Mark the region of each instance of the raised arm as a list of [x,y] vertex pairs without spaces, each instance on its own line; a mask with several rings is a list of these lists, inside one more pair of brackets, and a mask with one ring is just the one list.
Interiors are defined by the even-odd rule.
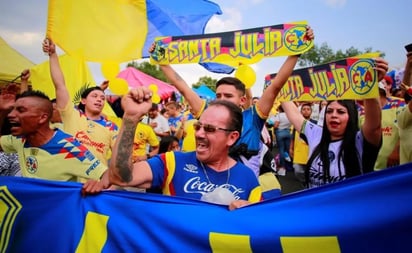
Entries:
[[[3,90],[0,94],[0,137],[1,135],[2,129],[8,114],[12,109],[14,105],[16,96],[14,95],[16,94],[10,94],[7,92]],[[0,151],[2,150],[0,144]]]
[[193,115],[197,115],[201,112],[203,105],[204,102],[197,93],[192,90],[188,85],[173,68],[169,65],[160,65],[160,68],[173,86],[179,91],[191,107],[191,111]]
[[128,94],[123,96],[122,101],[122,106],[124,109],[123,122],[120,128],[115,144],[110,162],[110,183],[122,186],[140,186],[150,184],[152,180],[152,173],[148,163],[144,161],[132,164],[133,141],[137,125],[141,117],[148,112],[151,107],[151,91],[144,87],[140,87],[136,89],[130,90]]
[[247,89],[246,90],[245,97],[246,95],[246,101],[244,105],[243,104],[243,109],[245,110],[250,107],[253,103],[252,99],[253,100],[252,92],[250,88],[249,88]]
[[[402,81],[401,88],[407,92],[408,92],[408,90],[412,88],[411,82],[412,68],[412,52],[408,52],[407,55],[407,63],[406,61],[404,76]],[[411,113],[412,111],[412,104],[411,100],[408,104],[408,108]]]
[[[264,115],[268,115],[279,92],[290,76],[291,75],[298,60],[299,56],[295,55],[293,56],[288,56],[286,60],[280,69],[272,82],[266,89],[257,103],[257,106]],[[307,27],[305,38],[308,40],[314,40],[314,35],[313,30],[308,26]]]
[[305,120],[303,116],[299,111],[298,107],[296,106],[294,102],[290,101],[286,101],[288,102],[282,102],[281,104],[284,111],[287,117],[290,122],[294,127],[297,132],[300,133],[304,120]]
[[21,78],[20,93],[22,93],[28,90],[28,80],[30,77],[30,70],[28,69],[24,69],[26,70],[23,70],[21,74]]
[[[366,140],[370,143],[376,146],[380,145],[382,135],[381,122],[381,113],[382,109],[378,98],[372,98],[370,99],[365,99],[364,102],[365,120],[362,126],[362,132]],[[376,62],[376,69],[378,72],[378,81],[381,81],[384,77],[388,69],[388,64],[384,59],[379,58],[375,60]]]
[[64,109],[70,100],[70,96],[66,86],[63,73],[61,69],[58,56],[56,52],[56,47],[52,40],[48,39],[45,39],[42,44],[43,48],[43,51],[49,55],[50,72],[53,83],[55,88],[56,98],[56,104],[58,109]]
[[[198,116],[198,114],[202,109],[203,105],[203,101],[197,93],[192,90],[189,86],[180,76],[170,65],[159,65],[160,68],[165,75],[169,81],[182,95],[191,107],[191,111],[193,115]],[[153,53],[155,46],[154,42],[149,50],[149,53]]]

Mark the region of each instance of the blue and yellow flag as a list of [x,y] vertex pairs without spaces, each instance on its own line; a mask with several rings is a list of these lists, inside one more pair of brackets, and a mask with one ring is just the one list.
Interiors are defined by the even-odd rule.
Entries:
[[52,40],[69,55],[81,55],[86,61],[99,62],[106,62],[110,61],[119,63],[141,58],[148,55],[148,49],[156,36],[195,34],[203,33],[206,24],[213,15],[222,13],[219,6],[212,2],[204,0],[181,0],[177,1],[163,0],[101,0],[97,2],[93,0],[49,0],[47,30],[47,36]]
[[401,166],[356,177],[344,181],[268,200],[230,212],[226,207],[193,200],[147,193],[116,191],[107,191],[98,195],[84,197],[80,195],[81,184],[58,182],[15,177],[0,177],[0,252],[283,252],[287,253],[308,252],[345,252],[349,253],[364,252],[410,252],[410,236],[412,232],[412,163]]

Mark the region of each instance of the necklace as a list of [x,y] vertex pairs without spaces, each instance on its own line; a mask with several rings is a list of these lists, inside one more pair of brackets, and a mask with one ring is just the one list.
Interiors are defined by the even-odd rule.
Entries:
[[[202,193],[201,200],[206,202],[224,205],[231,205],[229,204],[236,200],[236,198],[229,188],[230,188],[228,184],[230,176],[229,162],[227,159],[227,178],[226,185],[221,186],[217,186],[211,182],[205,168],[203,163],[201,161],[200,163],[202,167],[204,174],[208,181],[210,186],[212,186],[212,189],[206,190],[206,192]],[[205,188],[209,188],[208,186]]]
[[[200,163],[206,178],[207,178],[207,179],[209,183],[209,184],[213,184],[210,179],[208,175],[204,165],[203,162],[199,161]],[[228,159],[227,162],[227,176],[226,185],[228,184],[230,176],[230,170],[228,165],[229,163]]]

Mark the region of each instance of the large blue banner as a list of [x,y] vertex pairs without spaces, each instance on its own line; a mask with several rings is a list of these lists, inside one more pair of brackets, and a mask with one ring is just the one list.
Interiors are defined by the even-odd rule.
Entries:
[[154,194],[118,191],[107,191],[95,196],[80,196],[81,185],[76,183],[65,183],[13,177],[0,177],[0,252],[283,252],[287,253],[306,252],[411,252],[412,218],[412,164],[377,172],[318,188],[290,194],[230,212],[227,207],[191,200]]

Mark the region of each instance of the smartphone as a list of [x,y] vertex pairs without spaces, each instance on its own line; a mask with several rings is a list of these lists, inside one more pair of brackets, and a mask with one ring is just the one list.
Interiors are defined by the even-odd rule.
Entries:
[[412,52],[412,43],[407,45],[406,44],[405,48],[407,52]]

